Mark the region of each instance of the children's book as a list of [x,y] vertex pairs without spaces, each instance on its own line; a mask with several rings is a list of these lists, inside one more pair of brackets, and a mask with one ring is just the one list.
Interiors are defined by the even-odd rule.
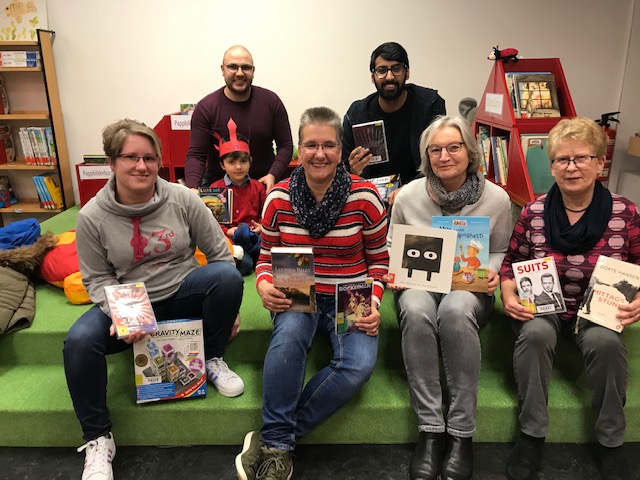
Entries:
[[230,188],[224,187],[200,187],[198,189],[199,195],[204,203],[211,211],[213,215],[219,223],[228,224],[233,221],[233,192]]
[[18,202],[12,189],[9,180],[9,176],[0,176],[0,208],[6,208]]
[[556,182],[551,172],[547,148],[547,144],[548,134],[521,134],[521,143],[524,156],[526,160],[527,168],[532,187],[534,193],[539,194],[547,193],[551,186]]
[[389,158],[387,143],[385,132],[384,123],[383,119],[377,121],[369,122],[353,125],[352,129],[354,137],[354,144],[368,149],[372,156],[369,165],[388,162]]
[[399,188],[401,183],[400,176],[396,174],[386,176],[378,177],[369,180],[377,189],[379,194],[381,198],[384,202],[388,202],[388,197],[391,193]]
[[341,282],[336,285],[335,299],[336,307],[336,334],[342,334],[357,331],[355,324],[357,320],[361,317],[370,315],[372,311],[371,306],[373,290],[373,278],[367,278],[360,281],[353,281]]
[[489,171],[491,159],[491,148],[490,131],[489,127],[480,125],[478,127],[478,131],[476,135],[479,145],[483,155],[483,160],[480,167],[482,174],[486,176]]
[[389,284],[407,288],[413,288],[442,293],[448,293],[451,289],[455,253],[457,242],[457,231],[437,228],[397,224],[393,226],[391,248],[390,247]]
[[142,340],[133,344],[134,367],[137,403],[143,403],[161,400],[167,400],[200,397],[206,395],[206,372],[204,350],[203,328],[201,319],[178,319],[176,320],[159,321],[157,331],[148,335]]
[[543,315],[555,313],[561,313],[566,311],[566,307],[564,299],[561,293],[561,288],[555,262],[552,256],[513,263],[512,268],[520,299],[522,305],[530,309],[536,315]]
[[616,317],[619,305],[631,303],[640,287],[640,266],[627,262],[600,255],[593,270],[588,287],[578,312],[578,316],[617,332],[622,332],[624,327]]
[[454,258],[451,289],[486,293],[488,289],[489,259],[490,241],[489,243],[490,221],[489,216],[432,216],[432,227],[453,230],[457,232],[458,245],[457,252]]
[[299,312],[315,312],[317,308],[316,299],[314,264],[313,249],[309,247],[272,247],[271,252],[271,258],[273,282],[274,287],[286,294],[287,298],[292,299],[292,305],[288,311]]
[[506,137],[496,136],[491,136],[490,139],[494,170],[494,174],[495,182],[505,187],[507,183],[507,169],[506,146]]
[[116,328],[117,336],[120,339],[125,338],[134,333],[141,332],[151,333],[156,331],[158,327],[156,320],[146,288],[143,282],[123,284],[104,287],[106,297],[110,310],[112,322]]
[[521,118],[556,117],[561,116],[555,80],[553,73],[547,72],[521,72],[513,75],[513,80],[519,106]]

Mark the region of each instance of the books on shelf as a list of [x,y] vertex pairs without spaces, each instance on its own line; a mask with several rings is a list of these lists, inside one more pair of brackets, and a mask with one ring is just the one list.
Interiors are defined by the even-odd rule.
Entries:
[[521,134],[521,144],[532,188],[534,193],[539,194],[546,193],[555,182],[555,179],[552,174],[546,145],[547,145],[548,134]]
[[508,149],[508,144],[507,137],[503,136],[491,136],[490,139],[491,149],[491,153],[493,160],[495,182],[503,186],[507,186],[508,166],[508,159],[507,155]]
[[9,99],[7,95],[3,77],[0,75],[0,114],[10,114],[10,108]]
[[399,174],[394,174],[390,175],[384,176],[370,179],[369,180],[376,188],[381,198],[384,202],[388,202],[388,198],[391,193],[399,188],[401,184],[401,180]]
[[111,318],[116,330],[118,339],[126,338],[131,334],[141,332],[151,333],[156,331],[158,328],[154,312],[143,281],[138,283],[122,284],[104,287],[105,294],[110,310]]
[[18,130],[18,134],[25,160],[25,164],[29,165],[46,166],[57,166],[57,156],[54,138],[51,127],[22,127]]
[[489,172],[489,168],[491,160],[491,150],[490,129],[489,127],[481,125],[478,126],[478,131],[476,135],[477,141],[483,156],[480,165],[480,170],[482,174],[486,176]]
[[442,293],[448,293],[451,289],[455,250],[457,242],[457,232],[452,230],[436,228],[396,224],[393,228],[390,255],[389,274],[390,284],[402,287],[413,288]]
[[389,158],[387,142],[383,120],[374,121],[353,125],[352,128],[354,139],[354,145],[367,148],[372,156],[369,165],[388,162]]
[[370,315],[372,311],[373,278],[367,278],[360,281],[354,281],[340,282],[336,284],[335,301],[336,309],[335,322],[336,334],[342,334],[357,331],[355,324],[358,318]]
[[627,262],[600,255],[597,260],[582,302],[578,311],[578,316],[617,332],[622,332],[624,327],[616,317],[619,305],[630,303],[640,288],[640,266]]
[[566,307],[564,299],[560,291],[560,284],[555,262],[552,256],[543,258],[535,259],[512,263],[512,268],[520,299],[522,305],[530,309],[536,315],[543,315],[555,313],[561,313],[566,311]]
[[309,247],[271,247],[271,259],[273,282],[274,287],[283,292],[293,303],[288,311],[299,312],[313,312],[317,311],[315,284],[314,262],[313,249]]
[[19,202],[18,201],[12,189],[8,176],[2,175],[4,176],[0,176],[0,208],[6,208]]
[[40,52],[36,50],[2,50],[0,53],[0,67],[37,67],[41,66],[41,61]]
[[463,290],[477,292],[487,292],[488,288],[490,241],[489,243],[490,225],[490,220],[488,216],[432,216],[432,227],[453,230],[457,232],[458,252],[454,258],[451,286],[451,290]]
[[41,175],[34,175],[32,178],[38,194],[42,208],[50,210],[60,209],[64,207],[63,196],[59,177],[57,173],[53,172],[49,172]]
[[559,117],[561,115],[554,74],[550,72],[509,72],[505,74],[507,86],[513,106],[515,118]]
[[233,222],[233,192],[230,188],[224,187],[200,187],[198,189],[199,195],[204,203],[209,208],[213,215],[219,223],[227,224]]
[[138,404],[147,402],[200,397],[206,395],[206,370],[204,352],[203,328],[201,319],[178,319],[157,322],[158,328],[156,332],[148,335],[142,340],[133,344],[134,367],[136,390],[136,400]]
[[86,154],[84,155],[83,156],[83,163],[87,165],[106,165],[108,162],[107,156],[103,154],[94,154],[96,155],[90,154]]

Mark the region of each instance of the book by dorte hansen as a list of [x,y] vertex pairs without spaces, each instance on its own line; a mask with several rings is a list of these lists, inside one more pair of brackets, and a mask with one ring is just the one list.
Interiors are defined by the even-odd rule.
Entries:
[[178,319],[158,322],[158,330],[154,333],[148,335],[142,340],[133,344],[134,367],[137,403],[144,403],[153,401],[192,398],[206,395],[206,381],[203,332],[202,319]]
[[299,312],[315,312],[317,308],[316,300],[313,248],[309,247],[272,247],[271,252],[271,258],[273,282],[274,287],[283,292],[293,303],[288,311]]
[[341,282],[336,285],[335,299],[336,301],[336,333],[340,334],[352,332],[357,330],[355,323],[361,317],[370,315],[372,311],[371,306],[373,290],[373,278],[367,278],[360,281],[353,281]]
[[219,223],[226,224],[233,222],[233,192],[230,188],[222,187],[200,187],[198,189],[199,195],[204,203],[209,208],[213,215]]
[[453,230],[457,232],[458,244],[453,266],[451,289],[479,292],[488,292],[488,276],[490,241],[489,243],[490,221],[488,216],[432,216],[432,227]]
[[457,232],[452,230],[428,227],[395,224],[393,228],[391,238],[389,273],[389,284],[407,288],[413,288],[442,293],[448,293],[451,289],[455,251],[457,243]]
[[354,144],[368,149],[372,157],[368,165],[389,162],[389,157],[384,125],[384,120],[376,120],[378,121],[369,122],[353,125],[352,128],[354,139]]
[[537,259],[533,259],[520,262],[513,262],[512,268],[520,299],[522,305],[530,309],[536,315],[543,315],[555,313],[561,313],[566,311],[566,307],[564,299],[561,293],[561,288],[555,262],[553,257],[544,257]]
[[600,255],[593,270],[588,287],[578,312],[578,316],[620,333],[624,328],[616,317],[619,305],[630,303],[640,288],[640,265],[630,263]]
[[117,332],[117,337],[120,339],[128,337],[131,334],[139,332],[151,333],[156,331],[158,327],[156,320],[146,288],[143,282],[123,284],[104,287],[105,294],[110,310],[111,318]]

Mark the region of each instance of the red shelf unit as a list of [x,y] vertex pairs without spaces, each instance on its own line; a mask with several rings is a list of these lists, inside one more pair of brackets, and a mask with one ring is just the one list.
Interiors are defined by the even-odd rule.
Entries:
[[[159,172],[162,177],[172,182],[176,182],[180,178],[184,177],[184,169],[185,161],[190,141],[190,130],[180,130],[172,129],[172,122],[171,118],[174,114],[178,117],[179,113],[164,115],[154,128],[154,130],[160,139],[162,144],[162,155],[163,169]],[[185,115],[179,115],[186,120],[190,120],[190,117]]]

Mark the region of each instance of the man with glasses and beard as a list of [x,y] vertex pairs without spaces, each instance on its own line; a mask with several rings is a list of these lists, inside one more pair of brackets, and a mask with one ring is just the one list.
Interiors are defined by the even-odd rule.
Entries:
[[[280,98],[272,91],[252,85],[255,69],[252,56],[245,47],[237,45],[229,48],[224,54],[221,69],[225,82],[225,86],[204,97],[197,105],[193,113],[191,121],[190,144],[185,163],[185,182],[188,187],[193,188],[210,185],[213,181],[223,178],[225,173],[221,168],[214,133],[224,136],[228,133],[227,124],[229,118],[233,118],[238,127],[238,131],[245,132],[248,137],[253,160],[249,173],[250,177],[256,179],[265,185],[267,192],[284,175],[292,157],[293,145],[290,125],[287,112]],[[278,154],[274,153],[273,140],[276,144]]]
[[[371,80],[377,91],[363,99],[352,103],[343,119],[342,158],[352,173],[369,179],[399,173],[403,185],[418,177],[418,170],[420,166],[419,137],[424,130],[437,116],[446,114],[444,99],[438,95],[436,90],[406,83],[410,75],[408,53],[399,43],[387,42],[377,47],[372,53],[370,63]],[[369,165],[373,156],[365,146],[355,144],[352,126],[359,124],[383,119],[389,155],[389,162]],[[398,189],[390,194],[388,201],[391,205]]]

